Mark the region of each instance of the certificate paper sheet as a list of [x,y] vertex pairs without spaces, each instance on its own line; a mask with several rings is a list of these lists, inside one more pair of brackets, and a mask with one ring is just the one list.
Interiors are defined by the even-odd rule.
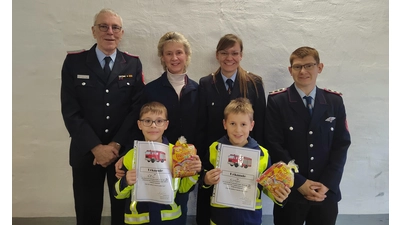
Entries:
[[137,141],[135,142],[136,150],[133,164],[134,162],[137,174],[137,180],[132,191],[132,197],[134,201],[148,201],[163,204],[172,204],[174,200],[174,192],[172,184],[172,177],[170,167],[170,163],[171,161],[169,151],[169,146],[158,142]]
[[218,149],[219,149],[219,153],[217,157],[217,162],[216,166],[222,170],[220,177],[220,182],[216,185],[214,185],[214,191],[212,201],[217,204],[225,205],[231,207],[249,210],[255,210],[257,191],[257,184],[256,180],[258,175],[258,170],[260,154],[260,150],[238,147],[229,145],[219,144]]

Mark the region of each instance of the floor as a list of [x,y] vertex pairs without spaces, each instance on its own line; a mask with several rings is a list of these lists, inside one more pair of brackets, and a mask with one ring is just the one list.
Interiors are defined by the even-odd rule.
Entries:
[[[367,215],[339,215],[337,221],[336,225],[389,225],[389,214],[379,214],[373,215],[369,214]],[[71,225],[75,224],[75,218],[71,217],[42,217],[38,218],[12,218],[12,225],[55,225],[53,224],[62,225]],[[272,216],[268,215],[263,215],[263,225],[269,225],[273,224],[272,221]],[[196,225],[195,220],[195,216],[188,216],[187,225]],[[102,220],[102,225],[110,225],[110,217],[105,217],[103,221]]]

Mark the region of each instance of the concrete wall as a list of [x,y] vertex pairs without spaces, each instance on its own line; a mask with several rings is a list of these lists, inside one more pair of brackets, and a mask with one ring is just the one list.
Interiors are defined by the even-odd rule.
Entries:
[[[90,48],[94,42],[90,29],[94,14],[104,7],[111,7],[123,17],[125,33],[120,49],[140,56],[143,64],[146,83],[161,75],[162,68],[158,59],[156,46],[161,35],[168,31],[178,31],[184,34],[192,44],[193,55],[188,74],[195,80],[216,70],[215,47],[220,37],[228,32],[239,35],[244,41],[243,68],[263,76],[266,92],[291,85],[292,79],[287,71],[289,54],[298,47],[306,45],[319,49],[321,60],[325,66],[317,81],[318,86],[341,91],[345,101],[352,141],[342,183],[343,199],[339,204],[339,214],[389,214],[389,14],[389,2],[370,0],[297,0],[293,1],[251,0],[163,0],[129,1],[105,0],[93,1],[71,0],[67,1],[53,0],[13,0],[12,61],[12,217],[57,217],[74,216],[71,171],[68,161],[69,137],[62,120],[60,109],[60,70],[67,51]],[[271,203],[267,198],[264,202],[264,214],[272,214]],[[189,214],[194,214],[195,199],[192,194],[189,206]],[[104,215],[109,215],[109,202],[106,200]]]

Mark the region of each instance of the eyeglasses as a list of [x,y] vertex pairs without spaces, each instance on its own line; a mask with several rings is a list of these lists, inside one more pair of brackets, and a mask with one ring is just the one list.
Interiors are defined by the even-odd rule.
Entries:
[[[103,32],[107,32],[108,31],[110,26],[109,26],[105,24],[98,24],[96,25],[100,28],[98,29]],[[113,32],[116,33],[120,32],[122,28],[121,26],[116,25],[112,25],[111,27]]]
[[316,64],[317,66],[317,63],[308,63],[310,64],[298,65],[293,65],[291,66],[292,70],[297,71],[302,71],[300,70],[304,67],[305,70],[309,71],[313,69]]
[[223,57],[225,58],[229,56],[230,54],[232,57],[236,57],[240,55],[240,52],[231,52],[231,53],[224,51],[219,51],[218,53]]
[[168,120],[164,119],[159,119],[152,121],[154,120],[146,119],[142,119],[144,120],[140,120],[142,124],[143,125],[147,127],[148,127],[152,126],[153,122],[157,127],[160,127],[164,125],[164,123]]

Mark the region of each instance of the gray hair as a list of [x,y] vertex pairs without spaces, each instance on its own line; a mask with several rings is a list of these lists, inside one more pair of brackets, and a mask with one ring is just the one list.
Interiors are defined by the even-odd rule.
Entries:
[[123,22],[123,21],[121,16],[116,13],[116,12],[111,9],[107,8],[104,8],[98,12],[94,17],[94,25],[96,25],[96,22],[99,15],[103,13],[109,13],[119,18],[121,22],[121,27]]

